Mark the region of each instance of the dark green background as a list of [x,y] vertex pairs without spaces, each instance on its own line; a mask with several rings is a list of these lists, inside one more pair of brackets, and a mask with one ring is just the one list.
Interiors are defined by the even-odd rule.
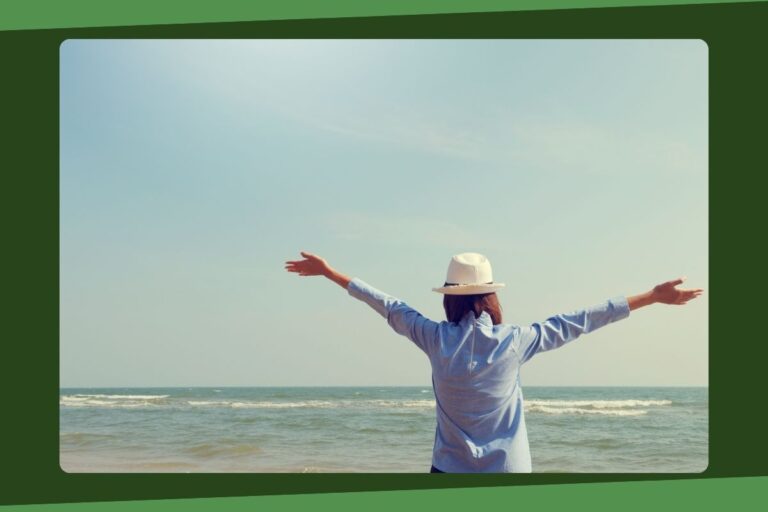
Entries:
[[[760,284],[764,262],[760,210],[764,200],[759,178],[766,170],[766,134],[768,75],[766,70],[768,3],[751,3],[745,4],[568,10],[558,11],[421,16],[0,32],[3,111],[0,160],[2,175],[5,273],[2,333],[2,463],[0,504],[115,500],[370,490],[767,475],[766,425],[756,413],[766,403],[764,371],[768,345],[762,334]],[[68,38],[277,38],[703,38],[710,47],[710,290],[710,466],[703,475],[505,474],[491,475],[237,474],[65,474],[59,467],[58,176],[58,63],[60,42]],[[669,190],[669,201],[675,201],[674,190]]]

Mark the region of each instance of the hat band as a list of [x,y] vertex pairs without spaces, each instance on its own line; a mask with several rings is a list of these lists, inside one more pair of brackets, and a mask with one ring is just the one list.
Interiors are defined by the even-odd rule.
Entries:
[[466,284],[454,283],[450,283],[446,282],[443,286],[474,286],[483,284],[488,285],[494,284],[492,281],[491,282],[481,283],[470,283]]

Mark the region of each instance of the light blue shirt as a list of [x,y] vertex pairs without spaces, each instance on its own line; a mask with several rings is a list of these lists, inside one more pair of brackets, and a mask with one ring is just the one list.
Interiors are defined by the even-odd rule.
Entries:
[[537,353],[557,348],[581,335],[628,316],[629,308],[626,298],[617,297],[590,308],[554,316],[544,321],[525,326],[506,324],[493,325],[490,315],[484,311],[478,319],[469,311],[459,323],[437,322],[428,319],[403,302],[376,289],[356,277],[348,286],[348,294],[366,303],[383,316],[394,330],[414,342],[430,358],[436,405],[437,424],[433,453],[432,465],[443,472],[532,472],[532,466],[523,407],[523,398],[519,375],[521,366]]

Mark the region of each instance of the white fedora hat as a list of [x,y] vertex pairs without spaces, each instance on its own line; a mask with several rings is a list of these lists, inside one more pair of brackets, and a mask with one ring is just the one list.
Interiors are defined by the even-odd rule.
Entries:
[[433,291],[449,295],[467,295],[492,293],[505,286],[501,283],[493,283],[491,264],[486,257],[477,253],[462,253],[452,257],[448,267],[446,285],[438,288],[433,288]]

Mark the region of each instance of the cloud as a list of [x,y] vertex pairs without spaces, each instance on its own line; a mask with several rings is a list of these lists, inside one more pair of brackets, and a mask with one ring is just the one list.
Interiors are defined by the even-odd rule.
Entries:
[[681,133],[659,127],[652,131],[644,130],[622,123],[601,124],[564,118],[553,120],[515,118],[513,114],[499,123],[476,125],[471,129],[467,127],[472,121],[448,123],[433,117],[389,109],[385,111],[367,110],[327,113],[307,108],[282,112],[297,121],[320,130],[340,135],[344,137],[476,162],[499,168],[511,167],[596,174],[630,171],[648,172],[653,171],[700,175],[706,172],[708,164],[705,135],[696,140],[697,133]]
[[652,132],[644,131],[620,125],[604,126],[597,123],[578,122],[566,120],[550,122],[534,120],[510,124],[508,130],[510,142],[516,150],[515,154],[521,163],[527,163],[543,169],[549,168],[590,173],[611,173],[619,171],[633,170],[642,172],[655,171],[700,174],[705,173],[707,169],[706,140],[700,141],[700,147],[690,141],[692,134],[681,135],[667,132],[662,127]]
[[353,138],[377,143],[394,145],[403,148],[422,151],[443,156],[454,157],[482,162],[492,162],[509,158],[510,154],[507,148],[495,141],[491,140],[483,130],[470,130],[462,123],[451,124],[389,108],[385,112],[367,111],[364,117],[356,113],[336,114],[314,118],[304,117],[304,121],[312,124],[322,130]]
[[[706,127],[696,132],[683,132],[664,121],[676,121],[673,113],[660,117],[654,128],[639,126],[630,119],[615,117],[609,120],[587,119],[567,111],[531,113],[526,106],[511,103],[495,105],[492,113],[484,117],[477,108],[447,103],[436,106],[378,88],[378,84],[351,79],[345,63],[327,57],[331,51],[350,50],[343,45],[312,49],[311,45],[273,43],[267,46],[251,45],[227,53],[216,47],[210,47],[211,58],[189,60],[181,74],[184,84],[195,83],[207,89],[212,103],[227,102],[231,111],[247,119],[271,114],[320,133],[335,134],[355,143],[371,143],[485,164],[485,168],[531,168],[539,172],[546,171],[598,174],[620,171],[645,172],[650,171],[700,174],[707,170]],[[368,60],[354,63],[364,71]]]
[[326,216],[321,219],[321,225],[337,238],[343,240],[383,244],[388,246],[399,245],[415,247],[420,246],[439,247],[474,246],[488,246],[489,238],[478,232],[450,222],[432,218],[394,215],[370,215],[351,212],[345,212]]

